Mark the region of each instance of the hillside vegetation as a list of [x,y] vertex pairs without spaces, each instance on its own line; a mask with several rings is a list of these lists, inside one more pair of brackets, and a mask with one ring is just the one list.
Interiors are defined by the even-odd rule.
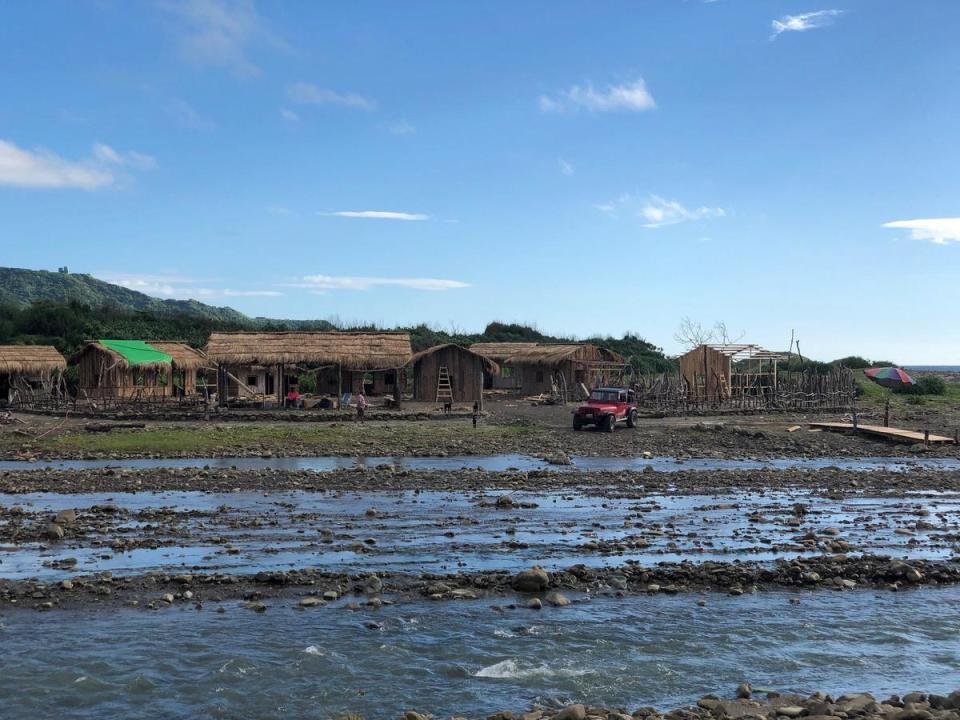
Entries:
[[241,322],[248,319],[245,315],[229,307],[215,307],[193,300],[162,300],[137,291],[103,281],[86,274],[69,273],[65,271],[54,272],[13,268],[0,268],[0,305],[24,308],[36,303],[68,304],[75,303],[91,307],[114,306],[127,310],[148,311],[160,316],[183,315],[193,318],[203,318],[223,322]]

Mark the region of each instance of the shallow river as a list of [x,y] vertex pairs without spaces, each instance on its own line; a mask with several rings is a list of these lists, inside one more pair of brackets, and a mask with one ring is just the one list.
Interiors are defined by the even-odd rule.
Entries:
[[[219,493],[167,491],[159,492],[60,495],[52,493],[0,495],[0,506],[31,513],[20,535],[38,534],[52,514],[69,507],[77,510],[80,523],[62,543],[0,541],[0,579],[62,579],[76,574],[107,570],[120,574],[161,569],[181,572],[194,567],[244,573],[306,566],[337,570],[353,569],[449,572],[520,568],[539,563],[551,569],[582,563],[593,566],[619,565],[628,559],[647,564],[685,560],[764,561],[836,550],[826,545],[841,540],[850,544],[844,552],[874,552],[902,557],[947,558],[960,553],[960,496],[925,493],[902,498],[854,497],[838,500],[798,491],[704,495],[647,495],[640,499],[599,497],[574,492],[512,493],[513,500],[528,507],[496,507],[497,492],[247,492]],[[796,502],[808,510],[800,519],[793,513]],[[56,565],[69,557],[77,563],[62,570]],[[140,543],[132,548],[114,544],[130,540]],[[805,545],[803,539],[812,535],[818,542]],[[115,507],[107,514],[96,508]]]
[[781,690],[814,691],[870,690],[879,694],[919,689],[944,692],[956,689],[960,672],[960,588],[891,593],[856,592],[766,593],[738,598],[708,594],[706,607],[697,607],[695,595],[595,599],[560,609],[496,611],[483,601],[405,604],[355,612],[333,606],[305,611],[274,605],[261,615],[229,604],[226,614],[182,608],[159,611],[7,611],[0,617],[4,672],[0,673],[0,705],[3,717],[140,718],[325,718],[336,711],[353,710],[371,718],[395,718],[406,708],[479,718],[500,709],[524,710],[533,702],[576,700],[608,705],[667,707],[693,701],[708,692],[729,696],[740,681]]
[[492,471],[548,469],[574,471],[611,471],[642,470],[650,467],[660,472],[700,470],[817,469],[833,467],[845,470],[881,470],[904,471],[914,468],[960,470],[960,458],[822,457],[811,458],[745,459],[642,457],[573,456],[571,465],[552,465],[539,458],[518,454],[485,455],[473,455],[434,457],[383,456],[344,457],[336,456],[297,457],[258,457],[240,458],[220,457],[62,460],[36,461],[0,461],[0,471],[32,470],[42,468],[69,470],[74,469],[120,468],[139,469],[174,468],[216,468],[306,470],[325,472],[345,469],[386,467],[414,470],[446,470],[477,469]]

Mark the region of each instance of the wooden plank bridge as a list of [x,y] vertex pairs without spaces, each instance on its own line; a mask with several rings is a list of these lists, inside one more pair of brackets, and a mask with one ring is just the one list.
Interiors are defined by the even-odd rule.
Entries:
[[819,429],[831,431],[851,431],[901,442],[936,444],[954,444],[956,439],[945,436],[885,426],[857,424],[856,426],[851,423],[839,422],[813,422],[808,424],[811,429]]

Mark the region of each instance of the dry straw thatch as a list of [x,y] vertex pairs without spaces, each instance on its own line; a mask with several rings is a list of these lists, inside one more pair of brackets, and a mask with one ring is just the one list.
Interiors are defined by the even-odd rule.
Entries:
[[0,373],[9,374],[34,374],[65,369],[67,364],[63,356],[52,346],[30,345],[1,345],[0,350]]
[[477,357],[483,364],[484,371],[495,375],[500,373],[500,367],[491,358],[469,348],[452,343],[447,343],[430,347],[413,355],[409,362],[410,365],[414,365],[420,360],[433,354],[448,349],[454,349]]
[[405,366],[413,356],[409,334],[401,332],[332,332],[216,332],[211,334],[206,350],[209,361],[229,365],[268,365],[291,364],[341,365],[344,369],[365,371],[395,369]]
[[[172,365],[175,369],[194,370],[210,366],[203,353],[182,342],[176,341],[154,341],[150,340],[145,342],[157,350],[172,357]],[[69,359],[74,364],[81,362],[81,358],[91,352],[99,352],[106,356],[110,361],[109,369],[116,369],[125,370],[132,367],[123,355],[97,341],[90,341]],[[170,368],[171,363],[165,362],[151,362],[149,363],[138,363],[135,367],[139,370],[154,370],[158,371]]]
[[184,343],[171,341],[147,341],[149,345],[164,353],[171,355],[173,366],[179,369],[190,370],[196,370],[213,365],[208,362],[206,356],[202,351],[195,349]]
[[570,360],[597,360],[609,362],[623,362],[623,358],[615,352],[589,344],[494,343],[476,343],[469,349],[503,364],[523,364],[554,365]]

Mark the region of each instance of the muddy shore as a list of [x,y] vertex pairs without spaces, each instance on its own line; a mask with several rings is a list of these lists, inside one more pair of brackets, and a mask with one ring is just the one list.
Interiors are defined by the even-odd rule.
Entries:
[[240,599],[253,611],[266,611],[271,603],[289,603],[305,609],[326,606],[351,610],[379,607],[383,603],[427,598],[435,600],[491,600],[494,611],[535,610],[551,606],[562,607],[572,602],[568,595],[590,596],[669,593],[723,593],[738,595],[768,590],[891,591],[913,590],[960,583],[960,563],[953,561],[900,560],[881,556],[850,557],[841,555],[799,558],[773,563],[662,563],[652,567],[631,563],[596,570],[579,564],[551,573],[535,567],[517,573],[500,570],[471,573],[438,574],[426,573],[334,573],[311,569],[240,574],[195,572],[172,574],[163,572],[116,577],[111,572],[76,576],[60,582],[0,581],[0,606],[31,607],[40,610],[83,606],[114,607],[124,605],[155,609],[186,602],[202,610],[205,605]]
[[[558,708],[538,708],[517,712],[506,711],[489,715],[487,720],[635,720],[665,718],[669,720],[715,720],[719,718],[759,718],[787,720],[804,717],[819,720],[843,720],[849,718],[896,720],[958,720],[960,716],[960,690],[944,695],[913,691],[880,700],[868,693],[849,693],[835,697],[820,691],[806,696],[753,688],[746,682],[736,688],[735,699],[722,699],[714,695],[704,696],[694,705],[662,711],[652,707],[642,707],[631,712],[628,708],[604,708],[581,704],[573,704]],[[400,720],[428,720],[431,715],[408,710]]]
[[384,467],[320,472],[305,470],[260,469],[164,468],[142,470],[115,468],[80,470],[39,469],[20,471],[0,471],[0,494],[44,493],[88,493],[174,491],[226,492],[241,491],[410,491],[425,490],[448,491],[537,491],[579,489],[603,496],[641,498],[652,493],[707,494],[731,491],[763,492],[794,488],[840,497],[868,493],[874,496],[900,496],[914,491],[960,492],[960,471],[913,468],[902,471],[837,469],[681,470],[660,472],[650,468],[640,471],[602,472],[569,472],[548,469],[496,472],[473,470],[418,471],[400,468]]

